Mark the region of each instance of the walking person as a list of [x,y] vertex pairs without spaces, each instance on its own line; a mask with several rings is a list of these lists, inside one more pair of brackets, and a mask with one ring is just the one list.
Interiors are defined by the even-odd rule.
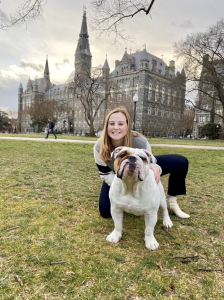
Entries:
[[47,137],[46,135],[45,139],[48,139],[48,136],[51,131],[54,135],[56,140],[57,138],[57,137],[54,131],[54,125],[55,125],[53,121],[52,121],[50,117],[48,119],[49,124],[48,122],[48,124]]
[[[123,146],[142,149],[145,149],[152,153],[150,145],[145,137],[137,132],[131,130],[131,121],[130,116],[125,108],[126,107],[119,107],[108,113],[105,122],[103,132],[101,137],[94,146],[94,154],[95,162],[99,170],[100,177],[102,178],[103,182],[99,199],[99,211],[102,217],[107,218],[111,217],[110,209],[109,190],[115,175],[113,164],[114,160],[111,156],[111,154],[116,147]],[[154,157],[158,160],[156,165],[150,167],[154,173],[157,184],[159,183],[161,176],[169,174],[167,200],[168,209],[180,218],[189,218],[190,216],[182,211],[178,205],[176,195],[186,195],[186,189],[185,180],[188,170],[188,160],[183,156],[175,154],[169,154],[167,155],[159,155]]]

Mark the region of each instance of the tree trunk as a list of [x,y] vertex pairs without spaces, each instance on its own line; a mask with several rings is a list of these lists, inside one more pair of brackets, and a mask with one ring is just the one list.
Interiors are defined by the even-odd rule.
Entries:
[[91,119],[90,124],[89,130],[90,128],[89,136],[94,137],[96,136],[95,133],[93,121]]
[[216,100],[212,99],[212,108],[210,114],[210,123],[215,123],[215,101]]

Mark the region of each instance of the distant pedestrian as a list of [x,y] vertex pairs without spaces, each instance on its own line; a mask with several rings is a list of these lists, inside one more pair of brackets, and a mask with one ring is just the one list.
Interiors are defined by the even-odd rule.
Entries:
[[52,121],[50,117],[48,119],[49,123],[48,124],[47,137],[46,135],[45,139],[48,139],[48,136],[51,131],[54,135],[56,140],[57,138],[57,137],[54,131],[54,127],[55,125],[53,121]]

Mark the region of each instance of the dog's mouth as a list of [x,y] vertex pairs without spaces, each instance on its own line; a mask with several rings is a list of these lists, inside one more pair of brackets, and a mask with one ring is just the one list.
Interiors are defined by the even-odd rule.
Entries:
[[124,165],[121,170],[121,172],[118,171],[117,177],[121,179],[123,179],[129,176],[132,177],[134,177],[136,181],[139,180],[139,181],[143,181],[143,178],[139,166],[135,165],[137,164],[132,162],[127,161]]

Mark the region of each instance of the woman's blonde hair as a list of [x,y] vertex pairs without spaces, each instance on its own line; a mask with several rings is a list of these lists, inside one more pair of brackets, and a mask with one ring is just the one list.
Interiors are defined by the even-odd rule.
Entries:
[[114,147],[112,144],[111,138],[108,136],[107,131],[108,123],[109,119],[112,114],[121,112],[126,118],[127,124],[127,133],[126,133],[123,146],[130,147],[131,147],[132,143],[132,136],[133,136],[131,128],[131,119],[129,114],[125,107],[121,106],[121,107],[116,108],[109,112],[106,118],[103,131],[100,140],[101,140],[100,147],[100,156],[103,160],[108,162],[111,161],[111,152],[113,151]]

